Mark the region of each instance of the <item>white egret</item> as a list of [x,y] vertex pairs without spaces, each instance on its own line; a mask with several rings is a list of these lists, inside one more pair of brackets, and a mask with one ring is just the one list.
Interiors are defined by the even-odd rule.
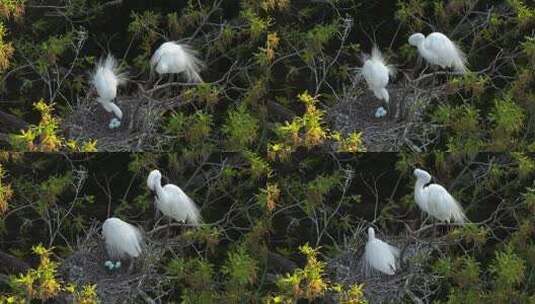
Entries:
[[400,254],[400,250],[396,247],[390,245],[383,241],[379,239],[375,238],[375,232],[373,228],[369,226],[368,231],[368,241],[365,247],[365,260],[368,270],[371,268],[385,274],[390,275],[394,275],[397,269],[397,259],[399,259]]
[[148,188],[156,193],[155,200],[156,208],[166,216],[180,222],[189,223],[195,226],[199,225],[202,220],[200,214],[200,212],[198,208],[191,198],[184,193],[181,188],[173,184],[167,184],[162,187],[161,182],[161,174],[159,170],[154,170],[150,172],[147,181]]
[[181,44],[171,41],[162,44],[154,53],[150,61],[151,67],[159,74],[178,74],[183,73],[187,81],[191,83],[199,83],[203,81],[199,74],[204,65],[202,61],[197,58],[197,52],[195,51],[189,46],[185,44]]
[[414,188],[415,201],[421,210],[440,221],[449,223],[451,221],[461,224],[465,223],[467,219],[459,203],[453,197],[443,186],[436,184],[429,184],[432,178],[429,173],[421,169],[415,169],[413,173],[416,178],[415,189]]
[[117,62],[111,54],[108,54],[105,60],[100,59],[93,74],[91,82],[95,87],[98,95],[97,100],[107,112],[113,112],[117,118],[122,119],[123,114],[121,110],[113,101],[117,95],[117,90],[118,86],[124,84],[126,81],[125,74],[119,73]]
[[[141,254],[142,248],[142,236],[140,230],[136,227],[116,217],[111,217],[104,222],[102,228],[102,232],[105,242],[107,253],[113,259],[136,258]],[[119,263],[116,268],[120,267]]]
[[452,68],[456,71],[463,74],[467,72],[466,63],[466,57],[460,48],[445,35],[438,32],[433,32],[426,37],[421,33],[415,33],[409,37],[409,44],[416,46],[421,57],[422,57],[430,64],[439,66],[442,68]]
[[364,64],[362,68],[361,72],[368,85],[369,88],[374,94],[377,98],[383,100],[387,103],[389,102],[389,94],[386,88],[389,81],[389,78],[394,76],[395,70],[393,66],[387,64],[384,59],[382,54],[378,48],[375,45],[372,50],[371,56],[367,55],[363,55],[364,59]]

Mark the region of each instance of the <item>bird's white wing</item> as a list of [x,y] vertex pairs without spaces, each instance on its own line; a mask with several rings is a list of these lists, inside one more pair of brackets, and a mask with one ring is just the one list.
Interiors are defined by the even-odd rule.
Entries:
[[204,68],[204,64],[198,57],[198,53],[191,46],[184,44],[179,44],[180,50],[176,52],[176,56],[173,57],[175,61],[175,65],[180,66],[185,74],[187,81],[191,83],[202,83],[203,81],[200,75],[200,71]]
[[168,42],[161,44],[160,46],[154,53],[150,60],[151,69],[152,69],[157,65],[161,58],[163,53],[167,50],[169,46]]
[[[388,74],[392,77],[394,77],[396,73],[396,68],[392,65],[388,64],[384,57],[382,53],[376,45],[372,49],[371,59],[381,64],[387,70]],[[388,77],[386,80],[387,84],[388,82]]]
[[400,256],[400,249],[394,246],[387,244],[389,247],[390,251],[393,255],[395,258],[399,258]]
[[386,89],[389,79],[389,70],[382,62],[371,59],[365,62],[361,72],[368,85],[369,89],[373,91],[375,95],[378,99],[382,99],[389,103],[389,95]]
[[97,64],[96,68],[92,76],[91,83],[94,85],[101,100],[106,101],[111,101],[116,97],[117,93],[117,89],[118,85],[123,84],[126,80],[126,74],[120,73],[117,62],[113,56],[109,54],[105,60],[100,59]]
[[142,236],[138,228],[117,218],[110,218],[105,221],[103,225],[103,234],[108,252],[111,257],[120,258],[127,256],[134,257],[138,257],[141,252]]
[[172,213],[178,218],[184,218],[188,222],[193,225],[197,226],[202,222],[202,218],[198,207],[189,196],[182,191],[182,189],[177,186],[172,184],[167,184],[169,185],[164,186],[164,191],[169,193],[173,198],[173,202],[177,202],[171,205],[170,208],[172,208]]
[[458,223],[462,224],[466,221],[466,217],[459,203],[455,199],[443,186],[436,184],[432,184],[427,187],[428,195],[429,195],[430,213],[440,220],[448,222],[452,220]]
[[129,227],[123,227],[124,231],[124,242],[125,250],[129,255],[133,257],[137,257],[140,255],[141,251],[142,238],[141,233],[138,228],[130,224],[126,223]]
[[376,239],[367,243],[365,249],[365,257],[370,266],[376,270],[386,274],[391,275],[395,274],[396,266],[396,262],[395,257],[391,250],[390,245],[380,240]]
[[388,83],[389,77],[389,73],[388,69],[385,65],[380,62],[372,60],[367,60],[362,69],[362,74],[371,89],[382,88],[386,87]]
[[100,98],[103,100],[109,101],[113,100],[116,96],[117,91],[118,81],[117,77],[113,73],[113,72],[103,67],[97,67],[97,68],[93,76],[92,82],[94,85]]
[[459,47],[446,36],[440,33],[431,33],[426,39],[424,43],[426,48],[434,54],[436,62],[442,65],[454,68],[456,70],[459,72],[466,72],[466,58],[465,54],[461,51]]

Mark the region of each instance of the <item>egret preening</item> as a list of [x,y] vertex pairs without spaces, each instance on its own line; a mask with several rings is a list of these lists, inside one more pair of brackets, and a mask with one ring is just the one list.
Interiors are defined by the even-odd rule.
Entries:
[[161,174],[159,170],[154,170],[150,172],[147,181],[148,188],[156,193],[155,200],[156,208],[166,216],[180,222],[189,223],[195,226],[199,225],[202,220],[201,219],[200,212],[193,200],[184,193],[181,188],[173,184],[167,184],[162,187],[161,180]]
[[442,222],[455,222],[459,224],[464,224],[466,221],[466,217],[459,203],[453,197],[443,186],[436,184],[430,184],[432,177],[428,172],[420,169],[415,169],[413,174],[417,178],[414,191],[415,201],[421,210]]
[[375,270],[388,275],[394,275],[397,269],[397,258],[398,260],[400,255],[400,251],[398,248],[394,247],[379,239],[375,238],[375,233],[374,229],[370,227],[368,230],[368,241],[365,247],[365,254],[364,256],[368,271],[370,267]]
[[421,57],[422,57],[430,64],[439,66],[442,68],[452,68],[456,71],[463,74],[467,72],[466,63],[466,56],[459,47],[446,36],[444,34],[437,32],[433,32],[426,37],[421,33],[415,33],[409,37],[409,44],[416,46]]
[[[111,217],[104,222],[102,228],[102,232],[105,242],[107,253],[113,259],[136,258],[141,254],[142,248],[142,236],[140,231],[138,228],[115,217]],[[117,267],[121,267],[119,263]]]
[[105,60],[100,59],[93,74],[91,82],[95,87],[98,95],[97,100],[107,112],[113,112],[118,119],[122,119],[123,114],[121,110],[113,101],[117,95],[117,90],[118,86],[125,83],[126,79],[124,74],[119,73],[117,62],[111,54],[108,54]]
[[386,88],[390,77],[394,76],[395,72],[394,66],[387,65],[380,50],[375,45],[372,50],[371,57],[367,55],[364,55],[364,64],[362,68],[361,72],[368,85],[369,88],[374,94],[377,98],[383,100],[387,103],[389,102],[389,94]]
[[199,74],[204,65],[202,61],[197,58],[197,52],[195,51],[189,46],[185,44],[179,44],[172,41],[163,43],[154,53],[150,61],[151,67],[159,74],[184,74],[186,79],[190,83],[200,83],[202,80]]

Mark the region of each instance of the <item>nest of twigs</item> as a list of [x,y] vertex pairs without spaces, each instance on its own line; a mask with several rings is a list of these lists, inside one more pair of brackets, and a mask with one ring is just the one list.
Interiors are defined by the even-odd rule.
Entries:
[[62,262],[60,269],[60,273],[64,281],[76,284],[80,288],[87,284],[96,284],[98,297],[101,303],[132,303],[138,297],[147,298],[147,294],[156,287],[163,278],[158,273],[157,268],[164,252],[159,246],[157,246],[149,240],[145,240],[142,255],[131,262],[123,261],[123,266],[119,269],[112,272],[107,269],[104,265],[105,261],[109,259],[98,227],[94,225],[90,229],[85,239],[79,241],[76,251]]
[[97,140],[97,149],[108,151],[154,151],[165,142],[165,137],[158,132],[164,113],[179,106],[180,102],[177,98],[158,100],[144,95],[136,97],[118,97],[115,101],[124,114],[119,128],[110,129],[109,124],[114,115],[105,111],[95,98],[89,97],[78,101],[71,112],[64,121],[62,126],[67,138],[82,142]]
[[401,250],[400,267],[395,275],[386,275],[376,271],[370,271],[366,267],[363,256],[367,238],[365,230],[361,228],[345,246],[342,253],[328,261],[327,268],[332,281],[348,286],[355,284],[363,284],[365,297],[369,303],[399,303],[405,298],[409,298],[415,303],[424,303],[421,299],[432,294],[432,286],[435,281],[434,277],[425,266],[432,257],[432,253],[437,249],[431,241],[404,237],[389,238],[380,234],[377,237]]
[[[410,80],[407,76],[401,81],[388,85],[387,89],[390,96],[390,101],[388,105],[382,100],[377,99],[367,86],[363,78],[359,76],[354,77],[352,85],[344,90],[343,94],[334,106],[329,109],[327,117],[334,129],[345,135],[355,132],[362,132],[364,142],[368,151],[399,151],[404,145],[418,152],[425,150],[425,146],[435,139],[436,127],[423,121],[423,114],[427,107],[434,101],[442,99],[451,93],[447,84],[435,84],[434,74],[426,74],[414,80]],[[380,118],[375,118],[375,112],[380,107],[384,107],[387,111],[387,116]]]

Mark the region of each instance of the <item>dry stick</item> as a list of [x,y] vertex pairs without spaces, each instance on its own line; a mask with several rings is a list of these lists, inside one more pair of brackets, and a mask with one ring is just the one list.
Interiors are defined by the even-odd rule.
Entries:
[[330,222],[334,217],[334,216],[338,214],[339,209],[340,209],[345,198],[346,193],[349,187],[351,181],[351,177],[348,176],[346,179],[341,198],[339,200],[338,204],[336,208],[332,213],[329,218],[325,221],[324,226],[321,232],[318,236],[316,243],[316,247],[318,246],[324,233],[325,233],[328,227]]

